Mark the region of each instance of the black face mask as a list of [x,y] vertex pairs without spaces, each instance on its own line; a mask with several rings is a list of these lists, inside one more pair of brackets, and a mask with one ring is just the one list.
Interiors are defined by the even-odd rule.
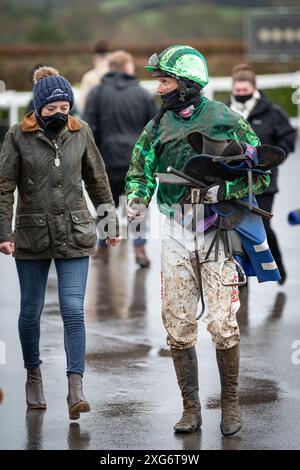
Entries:
[[234,95],[234,98],[237,102],[244,103],[249,100],[253,97],[253,92],[252,94],[244,95]]
[[200,89],[201,89],[199,85],[195,83],[192,83],[188,85],[184,82],[180,83],[179,81],[179,89],[180,90],[176,89],[169,93],[161,95],[162,102],[165,109],[171,110],[178,113],[182,110],[187,108],[192,105],[194,105],[194,107],[198,106],[201,100]]
[[[164,106],[167,109],[175,111],[175,110],[177,107],[178,104],[179,106],[179,108],[178,110],[182,109],[180,106],[181,104],[182,106],[182,102],[179,102],[180,95],[177,89],[174,90],[168,93],[161,95],[161,99]],[[186,104],[185,107],[187,107]]]
[[161,96],[162,101],[162,105],[160,109],[154,118],[154,122],[151,133],[153,138],[155,137],[156,131],[160,121],[164,113],[168,110],[178,113],[192,105],[196,107],[200,104],[201,100],[201,89],[200,85],[185,79],[180,79],[178,84],[178,88],[168,93]]
[[48,138],[53,139],[56,137],[60,130],[64,129],[63,128],[66,124],[68,120],[68,114],[58,112],[50,116],[42,116],[44,117],[38,116],[38,120],[41,126],[44,130]]

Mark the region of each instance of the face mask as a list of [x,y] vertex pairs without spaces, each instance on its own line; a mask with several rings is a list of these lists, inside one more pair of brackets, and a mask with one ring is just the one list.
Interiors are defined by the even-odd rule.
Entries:
[[59,131],[63,129],[63,128],[66,124],[68,120],[68,114],[58,112],[50,116],[46,116],[40,117],[38,119],[41,126],[44,130],[48,138],[52,139],[56,137]]
[[253,97],[253,92],[252,94],[244,95],[234,95],[234,98],[237,102],[244,103],[249,100]]
[[165,108],[174,110],[173,108],[175,107],[176,109],[176,104],[178,104],[180,96],[178,90],[176,89],[168,93],[161,95],[162,102]]
[[178,113],[179,112],[193,105],[194,107],[198,106],[201,100],[200,89],[199,85],[195,84],[191,84],[193,85],[189,88],[185,89],[184,97],[180,91],[181,90],[176,89],[169,93],[162,95],[161,97],[164,108]]

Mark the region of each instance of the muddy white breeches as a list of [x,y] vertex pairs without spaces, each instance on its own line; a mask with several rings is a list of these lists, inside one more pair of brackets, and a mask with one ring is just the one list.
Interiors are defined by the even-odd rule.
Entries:
[[[197,341],[197,335],[198,323],[196,319],[200,297],[200,292],[196,272],[196,261],[194,253],[194,244],[193,235],[180,227],[176,222],[167,219],[164,228],[164,235],[162,243],[162,271],[161,276],[162,316],[164,325],[167,331],[167,342],[171,347],[181,349],[193,347]],[[236,318],[236,314],[239,308],[239,302],[238,287],[223,286],[219,273],[221,263],[224,259],[224,250],[223,245],[220,241],[219,252],[219,260],[201,264],[202,282],[205,300],[206,310],[202,319],[207,324],[207,328],[217,349],[228,349],[236,345],[240,339],[239,329]],[[200,261],[204,259],[214,234],[213,232],[199,238],[198,249]],[[237,272],[225,264],[223,272],[223,277],[227,282],[237,278]],[[209,258],[213,259],[214,251]]]

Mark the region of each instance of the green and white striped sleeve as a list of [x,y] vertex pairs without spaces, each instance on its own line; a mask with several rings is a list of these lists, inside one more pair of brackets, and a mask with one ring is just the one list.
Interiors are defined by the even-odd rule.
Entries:
[[157,159],[153,145],[146,129],[144,129],[133,149],[130,166],[126,178],[126,192],[128,201],[137,198],[143,198],[147,206],[148,205],[155,191],[157,183],[156,182],[155,173],[157,166]]

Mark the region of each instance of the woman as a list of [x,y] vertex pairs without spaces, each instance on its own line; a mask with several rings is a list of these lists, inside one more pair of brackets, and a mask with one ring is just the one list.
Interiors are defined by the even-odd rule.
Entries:
[[[46,285],[51,260],[54,259],[57,273],[60,309],[64,325],[64,334],[69,392],[67,399],[70,419],[78,419],[81,412],[89,411],[90,407],[83,394],[82,378],[84,371],[85,351],[84,300],[88,270],[89,256],[93,253],[96,240],[95,224],[88,210],[82,190],[82,179],[95,208],[99,211],[103,204],[109,204],[112,209],[108,217],[108,244],[115,246],[119,240],[117,221],[112,197],[103,161],[87,124],[68,115],[75,101],[70,83],[52,67],[42,67],[35,71],[33,94],[35,111],[26,115],[21,123],[13,126],[6,135],[0,157],[0,252],[15,257],[21,292],[21,308],[19,320],[19,332],[25,368],[27,369],[26,398],[28,407],[37,409],[46,408],[40,366],[41,362],[39,348],[41,314],[43,309]],[[11,230],[15,187],[19,190],[14,235]]]
[[[276,146],[282,149],[287,157],[289,153],[294,151],[295,145],[295,131],[290,124],[288,117],[280,107],[274,104],[260,91],[256,88],[256,77],[254,72],[248,64],[240,64],[234,67],[232,77],[233,82],[232,85],[231,109],[240,113],[249,123],[263,144],[267,144]],[[269,219],[263,219],[267,235],[267,240],[270,248],[280,272],[281,278],[278,284],[283,284],[286,279],[286,271],[284,266],[280,249],[275,233],[271,227]],[[259,207],[271,213],[273,207],[274,197],[278,189],[277,181],[278,177],[278,169],[274,168],[272,172],[270,185],[265,192],[257,197]]]

